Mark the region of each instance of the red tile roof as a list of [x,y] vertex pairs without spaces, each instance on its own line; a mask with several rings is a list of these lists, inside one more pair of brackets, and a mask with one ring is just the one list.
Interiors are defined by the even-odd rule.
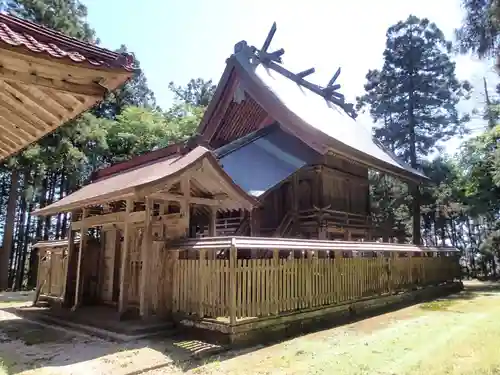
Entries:
[[3,12],[0,12],[0,46],[5,43],[11,48],[22,51],[34,54],[39,54],[43,57],[54,58],[64,60],[69,63],[74,63],[90,65],[95,68],[112,69],[116,69],[130,71],[134,71],[134,60],[132,56],[128,54],[122,54],[110,51],[65,35],[61,33],[31,22]]

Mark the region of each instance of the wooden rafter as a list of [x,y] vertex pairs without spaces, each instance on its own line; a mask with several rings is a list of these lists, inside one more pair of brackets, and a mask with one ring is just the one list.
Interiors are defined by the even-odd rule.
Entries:
[[106,90],[98,85],[87,85],[79,84],[53,78],[48,78],[33,74],[17,72],[0,66],[0,77],[6,80],[27,85],[32,85],[37,87],[55,89],[73,95],[95,96],[94,97],[102,98],[105,94]]

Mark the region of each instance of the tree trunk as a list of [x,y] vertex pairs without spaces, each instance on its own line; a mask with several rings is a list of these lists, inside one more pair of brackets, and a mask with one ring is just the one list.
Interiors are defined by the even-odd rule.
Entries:
[[[52,173],[50,180],[48,184],[48,195],[46,203],[46,205],[50,205],[53,201],[55,196],[56,174]],[[44,241],[48,241],[50,237],[51,223],[51,216],[46,216],[45,220],[44,237]]]
[[28,249],[30,235],[31,221],[32,201],[27,204],[27,218],[25,228],[24,226],[23,237],[19,239],[23,245],[19,247],[21,251],[19,264],[16,281],[16,289],[19,290],[21,289],[23,285],[26,267],[26,260]]
[[[28,279],[28,288],[35,288],[38,268],[38,260],[37,251],[32,248],[30,252],[29,264]],[[37,222],[35,232],[35,242],[41,241],[43,236],[44,222],[44,217],[38,216],[36,220]],[[39,207],[41,208],[45,207],[46,203],[47,189],[47,178],[44,178],[42,182],[42,187],[40,193],[38,197]]]
[[23,241],[25,237],[25,224],[27,208],[27,203],[24,195],[21,200],[18,225],[17,236],[17,241],[15,262],[13,268],[13,273],[11,279],[12,290],[18,290],[18,285],[22,285],[19,279],[21,275],[21,269],[24,268],[23,257],[23,253],[24,245]]
[[[61,213],[57,215],[56,231],[55,238],[58,239],[64,238],[63,235],[62,225],[63,215],[65,215]],[[59,186],[59,199],[61,199],[64,197],[65,187],[65,177],[64,170],[61,174],[61,176]]]
[[14,169],[11,174],[11,181],[5,222],[2,249],[0,253],[0,290],[4,290],[8,288],[9,262],[9,256],[13,247],[14,230],[16,210],[16,206],[18,195],[19,172]]

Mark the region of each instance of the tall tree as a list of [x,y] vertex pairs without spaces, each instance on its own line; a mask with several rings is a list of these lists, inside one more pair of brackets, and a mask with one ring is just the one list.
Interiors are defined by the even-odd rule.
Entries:
[[[99,104],[93,111],[96,116],[112,119],[121,114],[124,109],[129,106],[143,107],[152,109],[156,107],[156,102],[154,94],[148,86],[146,77],[140,67],[140,63],[133,53],[131,54],[134,58],[135,72],[131,79],[120,88],[111,93],[108,94],[104,101]],[[116,51],[120,53],[129,53],[125,45],[123,45]]]
[[[450,57],[451,43],[445,40],[443,33],[435,24],[426,19],[421,19],[410,15],[407,20],[399,22],[388,29],[386,45],[384,53],[384,64],[381,70],[372,70],[367,73],[366,94],[358,99],[358,109],[366,107],[379,126],[375,131],[375,135],[379,140],[416,169],[420,168],[422,158],[437,148],[440,141],[446,141],[451,137],[465,132],[464,124],[469,118],[460,117],[456,107],[460,99],[465,96],[471,88],[467,82],[459,82],[455,74],[455,66]],[[412,186],[413,242],[420,244],[420,203],[418,186]]]
[[95,32],[89,25],[86,20],[87,14],[87,7],[78,0],[7,0],[6,5],[8,11],[22,18],[27,19],[61,32],[65,34],[87,42],[97,42],[95,38]]
[[462,0],[462,5],[465,10],[465,16],[462,26],[456,30],[456,34],[458,42],[458,46],[462,53],[471,52],[476,53],[480,58],[489,57],[496,57],[499,51],[500,43],[500,1],[496,0]]
[[207,107],[213,97],[217,86],[213,84],[211,80],[206,81],[201,78],[192,79],[184,86],[177,86],[174,82],[170,82],[169,88],[174,94],[176,99],[181,101],[189,105],[197,107]]

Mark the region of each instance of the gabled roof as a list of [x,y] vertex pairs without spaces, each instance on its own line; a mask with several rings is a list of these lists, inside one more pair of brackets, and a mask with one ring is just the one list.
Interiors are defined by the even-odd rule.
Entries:
[[31,143],[40,139],[102,100],[106,94],[124,84],[134,73],[134,61],[131,55],[116,53],[76,39],[33,23],[5,13],[0,13],[0,161],[17,153]]
[[215,195],[226,194],[228,198],[222,201],[220,207],[227,210],[245,208],[249,209],[258,204],[256,200],[247,194],[237,185],[231,179],[220,167],[212,153],[201,145],[186,154],[175,154],[128,170],[121,173],[102,178],[85,186],[73,193],[50,205],[35,211],[34,215],[49,215],[113,201],[122,200],[130,197],[141,196],[141,189],[158,186],[158,190],[164,189],[180,178],[183,173],[190,171],[190,178],[196,182],[196,188],[200,190],[205,194]]
[[[209,141],[217,131],[216,127],[221,123],[221,113],[229,100],[233,100],[238,91],[243,91],[255,101],[275,120],[287,131],[321,154],[333,153],[358,162],[372,168],[390,173],[406,179],[420,181],[428,178],[422,173],[412,168],[399,159],[372,136],[369,127],[352,118],[342,109],[310,89],[297,83],[283,74],[271,68],[258,58],[253,47],[248,47],[245,42],[239,42],[237,51],[228,59],[226,69],[218,86],[216,93],[198,130],[202,134],[206,135],[205,140]],[[267,125],[261,124],[257,128]]]
[[250,195],[259,197],[304,166],[312,164],[319,160],[319,155],[313,150],[296,138],[281,129],[275,124],[250,134],[216,150],[215,153],[222,168],[233,180],[237,184]]

